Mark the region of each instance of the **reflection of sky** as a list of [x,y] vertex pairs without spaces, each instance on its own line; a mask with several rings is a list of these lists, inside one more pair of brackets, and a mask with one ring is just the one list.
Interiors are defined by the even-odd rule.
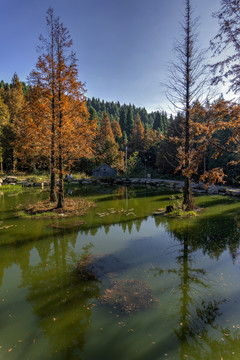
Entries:
[[[31,0],[10,0],[1,4],[2,17],[0,27],[1,56],[0,61],[0,78],[7,82],[11,80],[13,73],[17,72],[21,80],[25,80],[27,76],[34,66],[37,58],[36,48],[39,35],[45,31],[45,15],[49,5],[54,7],[55,12],[69,29],[74,42],[74,49],[79,60],[79,73],[80,79],[86,82],[89,97],[94,96],[102,99],[133,103],[138,106],[144,106],[150,111],[165,105],[165,96],[160,84],[165,78],[167,62],[173,58],[172,50],[174,38],[179,38],[179,23],[182,19],[184,0],[112,0],[91,0],[87,1],[79,0],[64,1],[60,0],[41,1]],[[192,0],[196,15],[201,18],[200,41],[202,46],[208,47],[209,41],[217,32],[217,21],[211,18],[212,12],[219,9],[219,0],[204,0],[200,1]]]

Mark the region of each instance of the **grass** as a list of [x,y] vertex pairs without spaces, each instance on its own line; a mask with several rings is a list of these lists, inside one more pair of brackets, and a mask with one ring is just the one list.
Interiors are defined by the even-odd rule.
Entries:
[[7,184],[9,185],[4,185],[0,186],[0,191],[7,192],[15,192],[22,191],[22,185],[17,185],[19,184],[14,185],[11,185]]

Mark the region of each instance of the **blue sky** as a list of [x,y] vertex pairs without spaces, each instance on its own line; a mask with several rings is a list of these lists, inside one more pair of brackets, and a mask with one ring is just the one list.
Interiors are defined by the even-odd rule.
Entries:
[[[26,81],[27,76],[34,67],[38,56],[36,48],[39,43],[38,39],[40,34],[44,34],[46,27],[46,12],[49,6],[53,7],[55,13],[69,30],[73,41],[73,47],[78,59],[80,80],[86,82],[87,96],[123,103],[131,103],[137,106],[146,107],[148,111],[167,108],[165,92],[160,83],[166,79],[168,62],[173,59],[173,50],[174,38],[178,38],[179,32],[179,24],[182,19],[184,10],[184,0],[22,0],[0,0],[1,8],[0,35],[1,52],[0,63],[0,78],[9,83],[15,71],[22,81]],[[218,29],[217,21],[211,17],[212,11],[217,11],[220,6],[220,0],[192,0],[195,15],[200,17],[199,40],[201,47],[208,47],[210,39],[215,36]]]

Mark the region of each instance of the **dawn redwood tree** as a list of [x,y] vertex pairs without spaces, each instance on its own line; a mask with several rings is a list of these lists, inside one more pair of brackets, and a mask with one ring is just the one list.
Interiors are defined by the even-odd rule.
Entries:
[[130,141],[132,148],[136,149],[138,151],[143,149],[144,143],[144,139],[145,133],[143,125],[141,121],[140,115],[137,113],[135,120],[130,137]]
[[119,151],[119,145],[116,143],[109,118],[107,113],[104,111],[102,121],[97,139],[97,157],[100,162],[112,166],[117,170],[124,171],[124,160],[123,162],[124,153],[121,151]]
[[113,120],[112,125],[112,130],[116,140],[118,140],[122,137],[122,133],[120,125],[118,121],[117,120]]
[[[58,172],[59,178],[58,200],[57,207],[61,209],[64,205],[63,177],[63,173],[65,165],[70,165],[73,160],[79,157],[89,157],[93,154],[92,143],[95,135],[96,128],[94,120],[89,119],[84,92],[85,94],[85,87],[78,79],[78,72],[75,53],[71,51],[72,45],[72,41],[68,31],[63,25],[58,18],[54,17],[52,8],[47,11],[47,25],[49,32],[47,39],[41,37],[42,48],[40,48],[41,52],[36,65],[36,69],[32,71],[30,79],[32,89],[30,92],[28,105],[23,113],[23,117],[21,123],[18,127],[19,131],[19,145],[20,153],[26,154],[27,149],[40,151],[50,158],[51,174]],[[51,194],[50,201],[55,200],[54,192],[55,181],[54,175],[51,178]],[[24,135],[25,141],[21,148],[21,139]]]
[[196,100],[203,95],[204,86],[206,81],[204,66],[204,52],[197,49],[197,37],[196,33],[197,23],[193,18],[191,4],[190,0],[185,0],[185,7],[184,20],[181,26],[182,30],[180,40],[177,41],[174,49],[176,57],[176,60],[170,64],[169,71],[169,77],[167,87],[167,97],[173,105],[175,109],[182,112],[183,116],[183,121],[181,134],[175,139],[179,146],[179,165],[177,170],[181,170],[185,178],[184,191],[184,197],[183,204],[186,209],[192,209],[193,205],[192,197],[190,189],[190,183],[193,170],[192,165],[195,169],[195,165],[191,153],[190,139],[192,129],[190,116],[191,108]]
[[213,79],[213,84],[224,83],[227,79],[230,84],[229,89],[239,96],[240,63],[240,29],[239,31],[240,23],[240,0],[221,0],[221,9],[212,15],[218,19],[220,28],[218,33],[210,43],[211,48],[213,51],[213,57],[222,54],[226,56],[223,59],[218,61],[211,66],[213,71],[214,78]]

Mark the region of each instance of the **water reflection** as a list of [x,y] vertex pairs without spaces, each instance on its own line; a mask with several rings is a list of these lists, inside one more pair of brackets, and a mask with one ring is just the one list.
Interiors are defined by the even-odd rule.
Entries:
[[[82,257],[92,253],[100,241],[108,239],[106,252],[115,252],[119,258],[132,257],[131,271],[140,276],[142,261],[152,261],[153,250],[148,247],[155,230],[148,227],[148,217],[155,208],[166,205],[168,195],[155,192],[153,196],[146,188],[139,192],[135,189],[122,188],[97,196],[97,206],[106,213],[108,208],[116,209],[115,213],[102,218],[95,215],[98,210],[92,211],[85,219],[85,224],[71,228],[69,220],[53,222],[62,226],[54,228],[50,226],[54,220],[16,220],[13,227],[1,233],[0,246],[0,285],[3,285],[8,270],[15,267],[20,269],[21,277],[15,288],[23,289],[23,296],[30,305],[36,320],[33,330],[37,327],[40,332],[38,336],[39,347],[48,348],[48,359],[80,359],[86,347],[86,335],[90,328],[96,301],[102,290],[102,284],[95,282],[83,282],[78,279],[74,271],[75,266]],[[231,293],[227,283],[225,292],[220,290],[215,278],[208,273],[206,263],[202,264],[197,261],[199,254],[204,255],[216,264],[227,251],[234,262],[238,263],[240,239],[239,224],[240,224],[239,203],[217,197],[205,199],[205,211],[198,218],[188,219],[174,219],[158,216],[153,219],[159,234],[165,233],[176,242],[178,253],[170,265],[155,267],[153,273],[160,283],[163,276],[176,277],[178,284],[175,290],[177,316],[172,329],[173,347],[180,348],[179,359],[185,359],[187,355],[190,359],[228,359],[233,352],[240,358],[240,337],[238,321],[233,319],[238,305],[239,292],[237,283],[235,294]],[[9,219],[9,212],[22,201],[37,201],[35,194],[27,200],[20,193],[17,197],[5,198],[1,205],[5,208],[4,217]],[[129,242],[127,246],[116,250],[112,246],[110,237],[122,232]],[[144,245],[145,254],[140,254],[139,244],[132,241],[132,236],[137,234]],[[117,210],[134,208],[135,217],[127,217],[125,213],[120,214]],[[25,355],[33,344],[27,342],[29,330],[23,334],[25,338]],[[148,229],[148,239],[142,236]],[[16,349],[16,359],[21,357]],[[159,254],[160,260],[164,259],[164,255]],[[157,243],[161,244],[161,234]],[[160,355],[154,353],[155,358]],[[164,246],[168,249],[167,242]],[[236,304],[233,310],[234,300]]]
[[[76,263],[80,255],[73,251],[76,238],[64,234],[60,239],[56,238],[49,243],[49,247],[43,250],[39,244],[36,246],[41,260],[37,265],[29,265],[26,270],[22,273],[22,279],[21,286],[28,290],[27,301],[31,303],[34,312],[39,320],[39,325],[43,333],[48,338],[49,358],[53,358],[57,354],[61,354],[63,359],[81,359],[81,354],[84,350],[86,329],[89,327],[93,304],[92,300],[97,298],[100,294],[100,284],[96,282],[89,282],[79,281],[75,273],[73,272],[72,263]],[[91,244],[83,248],[82,256],[87,256],[93,244]]]
[[179,283],[178,290],[180,295],[178,308],[179,312],[179,322],[174,331],[180,343],[180,359],[187,359],[185,358],[210,360],[218,358],[221,359],[228,359],[234,355],[240,356],[240,347],[239,343],[240,335],[239,326],[233,322],[226,327],[222,326],[220,318],[226,310],[229,311],[229,307],[225,309],[226,305],[230,302],[230,293],[226,292],[226,297],[219,298],[214,294],[213,285],[206,272],[203,268],[195,268],[192,255],[200,250],[211,258],[218,259],[224,251],[228,250],[233,260],[236,260],[240,243],[239,222],[240,216],[235,213],[234,217],[224,217],[219,214],[205,218],[201,218],[194,222],[187,220],[180,222],[175,219],[171,219],[163,222],[161,218],[156,218],[156,226],[162,224],[172,237],[180,243],[180,247],[176,260],[178,267],[168,268],[169,269],[156,268],[152,270],[155,276],[160,276],[167,273],[176,275],[179,279]]

